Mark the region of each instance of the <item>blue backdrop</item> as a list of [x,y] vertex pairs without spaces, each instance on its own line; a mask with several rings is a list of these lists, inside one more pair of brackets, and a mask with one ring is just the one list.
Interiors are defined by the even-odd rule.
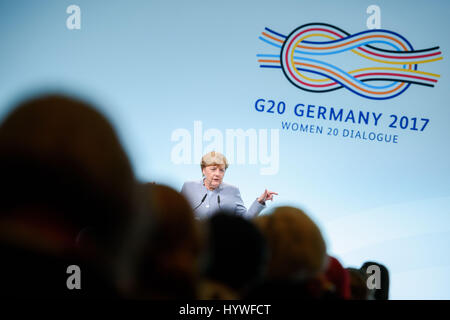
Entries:
[[[201,179],[199,164],[202,153],[212,149],[223,151],[232,163],[224,180],[239,186],[245,203],[249,205],[266,187],[280,194],[271,206],[288,204],[304,208],[322,228],[330,253],[338,257],[345,266],[359,267],[364,261],[373,260],[386,264],[391,273],[391,297],[406,299],[450,298],[450,258],[447,253],[450,242],[450,152],[448,147],[450,112],[449,53],[450,1],[375,1],[355,0],[340,2],[329,0],[313,1],[122,1],[50,0],[32,1],[17,0],[0,2],[0,30],[2,45],[0,52],[0,119],[24,95],[49,90],[73,93],[95,102],[115,125],[140,179],[165,183],[179,190],[185,180]],[[393,40],[368,43],[369,59],[347,49],[337,54],[307,56],[298,51],[284,62],[280,60],[280,52],[287,49],[290,33],[310,22],[316,29],[343,30],[356,40],[366,34],[373,21],[380,22],[381,29],[391,32]],[[343,75],[335,77],[346,87],[328,92],[310,92],[288,80],[289,70],[310,89],[327,88],[314,86],[329,83],[320,66]],[[408,85],[400,80],[416,81],[394,98],[376,100],[359,94],[365,86],[373,91],[387,91],[401,84],[398,94]],[[431,49],[416,53],[417,67],[393,63],[403,54],[402,44],[407,42],[416,50]],[[336,44],[339,36],[323,30],[310,33],[310,46]],[[66,10],[72,3],[80,7],[81,29],[69,29],[66,24],[74,21]],[[379,7],[379,19],[365,10],[373,3]],[[309,71],[295,70],[295,66],[321,70],[322,75]],[[367,95],[373,97],[388,97],[379,93]],[[378,37],[386,39],[386,33],[380,31]],[[313,64],[308,67],[294,62]]]

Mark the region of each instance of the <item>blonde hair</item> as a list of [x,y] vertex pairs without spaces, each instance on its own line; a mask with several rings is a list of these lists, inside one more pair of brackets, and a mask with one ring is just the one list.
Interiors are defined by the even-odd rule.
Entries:
[[326,244],[318,227],[302,210],[292,207],[278,207],[272,214],[255,217],[254,222],[266,237],[271,253],[268,269],[268,277],[273,278],[292,278],[305,279],[310,278],[323,271],[326,263]]
[[200,163],[202,171],[206,166],[220,165],[224,165],[226,170],[228,167],[228,162],[226,158],[222,153],[214,151],[211,151],[203,156]]

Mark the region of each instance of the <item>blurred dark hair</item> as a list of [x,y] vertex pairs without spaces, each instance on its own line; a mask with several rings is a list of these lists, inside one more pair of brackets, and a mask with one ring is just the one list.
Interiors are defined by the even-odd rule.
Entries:
[[222,282],[238,292],[245,290],[253,285],[260,280],[263,276],[268,260],[267,244],[261,232],[252,222],[240,217],[226,211],[221,211],[210,217],[207,222],[209,233],[209,258],[206,269],[205,275],[210,279]]
[[[18,209],[43,207],[46,211],[59,213],[49,218],[50,222],[70,224],[74,229],[79,230],[90,225],[98,242],[111,249],[126,216],[130,213],[133,199],[134,177],[131,166],[115,132],[109,121],[87,103],[71,97],[56,95],[46,95],[23,102],[7,115],[0,127],[0,191],[3,197],[0,206],[0,219],[6,218]],[[25,210],[31,219],[41,220],[46,219],[31,210]]]
[[350,283],[351,299],[354,300],[367,300],[369,296],[369,292],[367,287],[366,280],[364,276],[359,269],[353,268],[346,268],[349,273],[350,279]]
[[371,273],[367,273],[367,269],[371,266],[375,266],[379,267],[380,271],[380,279],[381,277],[380,289],[375,288],[370,290],[370,291],[374,300],[388,300],[389,298],[389,272],[387,268],[382,264],[376,262],[370,261],[368,261],[363,264],[360,269],[366,279],[371,276]]
[[141,213],[140,217],[131,230],[130,238],[135,237],[134,241],[128,245],[127,252],[135,252],[134,256],[129,258],[131,267],[135,269],[135,277],[131,282],[131,290],[134,298],[167,299],[195,299],[197,295],[197,284],[199,273],[198,262],[203,243],[202,234],[189,204],[183,196],[172,188],[162,185],[148,183],[141,186],[141,195],[145,204],[146,211]]

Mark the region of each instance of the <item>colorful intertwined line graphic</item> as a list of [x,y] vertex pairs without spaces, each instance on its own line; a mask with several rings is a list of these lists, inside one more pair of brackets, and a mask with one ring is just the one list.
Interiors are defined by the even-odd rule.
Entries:
[[[427,49],[415,50],[408,40],[396,32],[381,29],[367,30],[351,35],[343,30],[330,24],[320,23],[310,23],[297,28],[287,36],[281,34],[268,28],[263,32],[259,39],[281,51],[276,54],[257,54],[258,60],[261,68],[281,68],[289,81],[300,89],[312,92],[327,92],[339,89],[344,87],[354,93],[366,98],[378,100],[391,99],[405,92],[412,84],[433,87],[440,75],[418,70],[418,65],[433,62],[443,59],[442,54],[438,46]],[[347,71],[325,61],[327,57],[349,51],[371,62],[373,66]]]

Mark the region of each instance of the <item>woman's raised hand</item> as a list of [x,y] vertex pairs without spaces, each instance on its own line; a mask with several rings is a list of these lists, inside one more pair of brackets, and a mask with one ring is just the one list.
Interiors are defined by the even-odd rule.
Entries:
[[262,204],[266,203],[264,202],[268,200],[269,200],[273,201],[273,197],[274,195],[278,195],[278,193],[265,189],[264,193],[256,200]]

